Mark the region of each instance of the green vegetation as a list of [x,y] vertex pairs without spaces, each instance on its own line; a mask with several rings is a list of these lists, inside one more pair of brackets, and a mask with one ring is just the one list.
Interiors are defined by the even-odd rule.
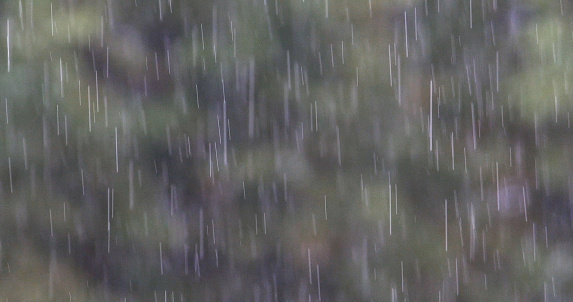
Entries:
[[573,5],[570,1],[486,0],[482,1],[218,0],[52,1],[2,1],[0,59],[0,299],[11,301],[408,301],[567,301],[573,299],[571,187],[573,143],[570,121],[573,69],[571,17]]

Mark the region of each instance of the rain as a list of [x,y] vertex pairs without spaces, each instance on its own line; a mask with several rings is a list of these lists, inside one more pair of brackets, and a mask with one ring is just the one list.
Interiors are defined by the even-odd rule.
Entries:
[[573,108],[573,22],[573,2],[532,0],[234,0],[131,0],[55,1],[21,0],[2,2],[0,32],[7,38],[0,40],[0,170],[0,301],[573,301],[573,136],[570,113]]

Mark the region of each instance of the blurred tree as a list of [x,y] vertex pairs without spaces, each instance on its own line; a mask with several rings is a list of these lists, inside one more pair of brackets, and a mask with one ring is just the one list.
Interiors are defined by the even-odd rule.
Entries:
[[0,50],[5,69],[0,75],[0,125],[0,231],[0,299],[23,301],[189,300],[194,301],[341,301],[448,300],[505,301],[570,300],[571,266],[571,177],[570,84],[571,3],[530,0],[442,1],[226,1],[27,1],[2,1],[3,32],[7,35]]

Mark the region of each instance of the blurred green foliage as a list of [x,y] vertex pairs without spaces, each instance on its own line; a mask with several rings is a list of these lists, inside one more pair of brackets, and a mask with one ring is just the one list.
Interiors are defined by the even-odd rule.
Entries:
[[10,301],[176,301],[396,301],[507,301],[572,300],[571,231],[571,53],[571,2],[500,0],[471,1],[219,0],[52,1],[22,0],[2,2],[3,39],[0,48],[0,129],[0,250],[0,298]]

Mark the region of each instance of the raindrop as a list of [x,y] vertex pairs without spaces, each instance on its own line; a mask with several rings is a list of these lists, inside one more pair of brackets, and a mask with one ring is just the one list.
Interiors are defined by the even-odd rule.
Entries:
[[10,19],[7,19],[7,57],[7,72],[9,72],[11,71],[11,67],[10,48]]
[[13,185],[12,170],[11,159],[12,158],[8,157],[9,176],[10,190],[11,193],[13,193]]
[[324,208],[325,220],[328,220],[327,207],[327,199],[325,194],[324,197]]
[[116,169],[116,173],[120,172],[119,171],[119,162],[118,145],[118,136],[117,127],[115,127],[115,157]]
[[308,266],[309,280],[309,284],[312,284],[312,274],[311,257],[310,248],[307,248],[308,262]]
[[446,198],[444,204],[444,209],[445,227],[445,250],[447,253],[448,249],[448,221],[447,217],[448,203]]
[[162,244],[163,243],[159,242],[159,249],[160,265],[160,271],[161,275],[164,275],[164,270],[163,257],[162,248]]

